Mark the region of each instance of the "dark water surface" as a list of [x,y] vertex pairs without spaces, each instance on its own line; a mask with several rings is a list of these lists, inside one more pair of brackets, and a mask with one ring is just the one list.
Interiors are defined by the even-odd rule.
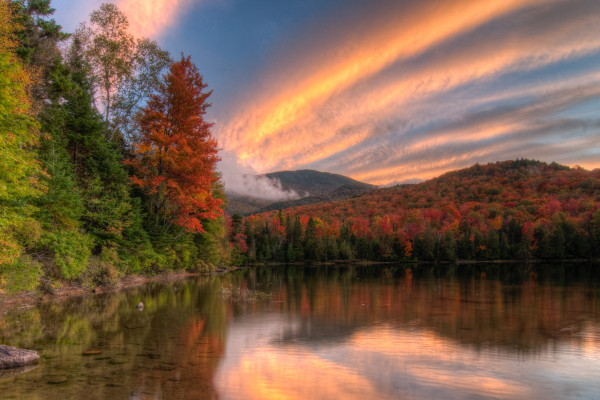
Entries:
[[[16,375],[4,372],[0,377],[0,399],[447,399],[600,399],[600,265],[504,265],[441,267],[387,266],[359,267],[295,267],[261,268],[173,283],[150,284],[139,289],[53,302],[0,317],[0,343],[37,350],[43,359],[37,367]],[[146,305],[141,312],[135,307],[141,300]]]

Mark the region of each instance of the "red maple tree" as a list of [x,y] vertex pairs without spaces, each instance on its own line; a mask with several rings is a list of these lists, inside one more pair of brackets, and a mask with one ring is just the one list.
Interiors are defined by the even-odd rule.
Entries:
[[164,223],[174,223],[193,232],[204,232],[202,220],[217,218],[222,212],[222,200],[213,196],[214,190],[220,179],[214,168],[219,160],[216,140],[212,136],[210,131],[212,124],[204,120],[206,109],[211,105],[206,101],[213,91],[205,91],[207,86],[194,64],[187,58],[182,55],[181,60],[172,64],[157,91],[150,99],[140,116],[141,135],[133,145],[133,158],[128,162],[136,170],[132,181],[145,190],[150,196],[152,213],[163,219]]

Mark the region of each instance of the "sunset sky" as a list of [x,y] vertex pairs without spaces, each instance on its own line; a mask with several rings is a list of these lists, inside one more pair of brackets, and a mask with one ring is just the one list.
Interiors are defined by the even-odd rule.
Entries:
[[[428,0],[119,0],[114,2],[130,17],[132,34],[150,37],[177,58],[181,52],[189,54],[214,92],[209,119],[215,122],[214,133],[223,149],[223,170],[226,180],[235,171],[265,173],[279,170],[312,169],[343,174],[362,181],[379,185],[431,178],[449,170],[482,163],[518,158],[530,158],[593,169],[600,167],[600,0]],[[70,32],[103,1],[53,0],[56,21]]]

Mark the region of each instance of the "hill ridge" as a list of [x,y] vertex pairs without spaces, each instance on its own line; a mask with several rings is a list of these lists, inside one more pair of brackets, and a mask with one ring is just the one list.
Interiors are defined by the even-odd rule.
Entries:
[[258,177],[264,177],[277,181],[281,189],[286,192],[292,191],[300,195],[300,199],[281,201],[267,201],[263,199],[233,194],[228,195],[230,202],[227,211],[231,215],[237,213],[246,215],[295,206],[312,204],[348,198],[377,188],[376,186],[358,181],[344,175],[307,169],[293,171],[279,171],[261,175]]
[[[381,188],[348,199],[312,205],[304,205],[258,214],[248,219],[247,247],[254,250],[246,255],[250,260],[277,261],[345,259],[452,261],[458,259],[476,260],[497,259],[562,259],[600,257],[600,169],[589,171],[582,168],[525,159],[517,159],[473,166],[445,173],[422,183]],[[278,243],[266,251],[263,246],[268,243]]]

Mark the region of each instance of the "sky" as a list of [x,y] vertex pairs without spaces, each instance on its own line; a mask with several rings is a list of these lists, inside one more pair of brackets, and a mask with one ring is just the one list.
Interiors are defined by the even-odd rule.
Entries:
[[[600,168],[600,0],[130,0],[114,0],[115,4],[128,15],[133,35],[154,39],[176,59],[183,53],[190,56],[213,91],[208,119],[215,123],[213,133],[222,149],[220,166],[227,187],[248,186],[241,174],[264,173],[282,170],[312,169],[341,174],[376,185],[425,180],[469,165],[521,158],[528,158],[591,169]],[[69,33],[103,2],[94,0],[52,0],[57,22]]]

